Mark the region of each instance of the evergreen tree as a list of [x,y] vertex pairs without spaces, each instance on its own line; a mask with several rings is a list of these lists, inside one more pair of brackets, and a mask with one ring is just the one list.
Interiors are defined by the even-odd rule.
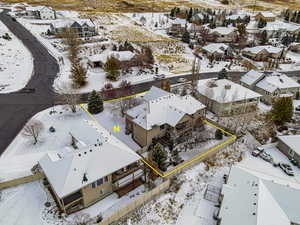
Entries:
[[287,34],[282,38],[281,43],[286,46],[287,46],[292,42],[291,37]]
[[165,171],[167,170],[167,166],[166,162],[167,158],[167,154],[163,146],[159,143],[157,143],[154,147],[153,149],[152,156],[153,161],[157,163],[158,168],[163,171]]
[[264,20],[262,19],[260,19],[258,23],[258,28],[264,28],[267,24],[268,23]]
[[175,12],[175,16],[180,13],[180,8],[176,8]]
[[296,100],[300,100],[300,94],[299,90],[296,94],[296,98],[295,96]]
[[263,44],[264,44],[268,41],[267,32],[268,31],[264,30],[261,32],[261,41],[260,39],[262,45]]
[[190,22],[193,15],[193,10],[194,9],[190,8],[188,13],[187,20]]
[[97,114],[103,111],[103,101],[100,95],[94,90],[93,90],[89,97],[88,102],[88,111],[92,114]]
[[182,36],[182,41],[186,43],[190,43],[190,35],[188,31],[186,29]]
[[119,68],[118,63],[119,63],[117,59],[116,58],[112,56],[113,57],[108,58],[107,61],[104,66],[104,69],[106,73],[106,78],[113,81],[117,81],[119,76]]
[[279,97],[273,104],[270,113],[271,120],[279,124],[281,124],[285,122],[290,121],[293,115],[293,109],[294,111],[293,105],[293,101],[291,97]]
[[175,13],[176,9],[177,8],[172,8],[170,13],[170,17],[175,17],[176,11]]
[[221,130],[217,129],[215,133],[215,139],[218,140],[222,140],[223,138],[223,132]]
[[218,74],[218,79],[227,79],[228,78],[226,69],[224,67]]
[[173,149],[175,150],[172,150],[172,160],[174,164],[174,166],[178,165],[182,159],[181,158],[179,154],[179,151],[177,149]]

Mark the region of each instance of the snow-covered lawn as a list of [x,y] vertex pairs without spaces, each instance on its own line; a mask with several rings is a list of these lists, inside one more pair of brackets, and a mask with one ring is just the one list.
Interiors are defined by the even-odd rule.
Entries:
[[[4,24],[0,22],[0,93],[7,93],[11,92],[16,91],[25,87],[30,78],[32,74],[33,66],[33,62],[31,53],[29,51],[17,37],[12,34]],[[1,37],[4,33],[8,33],[12,40],[6,40]]]

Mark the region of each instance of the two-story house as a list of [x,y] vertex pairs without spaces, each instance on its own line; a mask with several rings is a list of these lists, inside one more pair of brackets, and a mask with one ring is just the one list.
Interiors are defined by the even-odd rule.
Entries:
[[131,133],[134,140],[141,146],[149,146],[152,142],[152,138],[161,138],[170,135],[172,138],[177,139],[190,133],[197,127],[202,127],[206,107],[190,95],[184,96],[178,96],[153,86],[148,93],[144,97],[144,103],[131,109],[126,112],[126,130]]
[[198,98],[201,103],[205,104],[208,110],[220,116],[227,116],[255,111],[261,95],[251,90],[229,80],[225,79],[205,79],[203,80],[199,80],[197,88],[198,92]]
[[26,7],[26,16],[34,19],[51,20],[56,19],[56,12],[53,8],[45,6],[37,6],[35,7]]
[[260,93],[262,96],[261,101],[267,104],[272,104],[275,99],[281,96],[285,96],[289,95],[295,99],[296,93],[300,91],[300,84],[291,78],[286,75],[282,73],[276,72],[268,75],[254,70],[251,70],[242,77],[240,81],[242,85],[251,89],[256,92]]

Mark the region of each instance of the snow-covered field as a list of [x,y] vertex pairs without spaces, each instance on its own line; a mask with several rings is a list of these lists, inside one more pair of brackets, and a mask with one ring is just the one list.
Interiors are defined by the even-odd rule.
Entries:
[[0,37],[0,93],[7,93],[15,91],[22,89],[26,85],[30,78],[32,74],[33,67],[33,63],[31,54],[28,50],[18,38],[14,36],[2,22],[0,22],[0,36],[5,35],[3,34],[8,33],[12,40],[6,40]]

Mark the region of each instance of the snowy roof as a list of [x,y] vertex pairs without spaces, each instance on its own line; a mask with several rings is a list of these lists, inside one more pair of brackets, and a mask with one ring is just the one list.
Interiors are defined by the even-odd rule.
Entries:
[[237,20],[238,18],[243,19],[248,15],[246,14],[238,14],[234,15],[226,16],[226,19]]
[[76,22],[82,26],[82,25],[86,24],[91,27],[94,27],[95,26],[93,22],[89,19],[81,19],[77,18],[79,19],[66,19],[61,21],[57,21],[52,23],[52,26],[56,28],[60,28],[69,27]]
[[113,51],[107,50],[100,54],[96,54],[91,56],[86,57],[89,58],[87,59],[93,62],[102,61],[100,62],[105,63],[106,62],[108,58],[112,56],[121,61],[124,61],[131,60],[135,54],[130,51]]
[[[145,103],[131,109],[127,111],[127,115],[133,117],[133,121],[140,126],[147,130],[151,130],[154,125],[161,125],[168,124],[173,127],[177,125],[177,124],[186,114],[191,115],[200,110],[206,107],[190,95],[184,96],[178,96],[174,94],[169,93],[168,95],[164,95],[160,90],[159,92],[157,87],[156,89],[152,89],[152,93],[145,97],[150,100]],[[153,94],[156,90],[157,95]],[[158,99],[154,97],[159,96]]]
[[260,14],[265,17],[267,18],[270,17],[276,17],[276,15],[269,11],[264,11],[260,12],[256,15]]
[[201,48],[205,50],[208,52],[213,53],[215,52],[220,53],[224,53],[224,50],[228,49],[228,45],[221,43],[212,43],[207,45]]
[[288,135],[284,136],[278,136],[278,139],[285,143],[285,144],[299,155],[300,155],[300,135]]
[[292,31],[292,32],[297,30],[300,29],[300,26],[298,24],[285,22],[286,21],[276,21],[272,22],[268,22],[266,26],[263,28],[262,29],[262,30],[273,31],[283,30]]
[[263,50],[265,50],[269,52],[270,53],[275,53],[275,54],[280,52],[284,49],[276,47],[270,45],[266,45],[264,46],[259,46],[247,48],[246,48],[242,51],[247,51],[253,53],[253,54],[257,54]]
[[300,188],[293,188],[287,185],[289,183],[282,184],[282,180],[277,183],[277,178],[272,176],[268,179],[263,178],[242,167],[235,166],[231,169],[227,184],[223,184],[222,194],[224,195],[219,215],[221,219],[221,225],[239,225],[243,220],[243,225],[272,225],[276,224],[285,225],[289,225],[292,223],[300,224],[300,215],[298,211],[298,203],[300,200]]
[[294,80],[286,75],[278,72],[274,72],[273,74],[267,76],[255,85],[258,87],[271,93],[272,93],[277,89],[296,88],[300,88],[300,84],[299,84]]
[[[53,187],[56,193],[60,198],[64,197],[101,178],[111,174],[116,171],[140,159],[140,156],[130,149],[122,148],[105,142],[101,147],[92,147],[79,150],[74,150],[64,153],[49,153],[40,160],[39,163],[43,170],[48,180]],[[88,180],[87,182],[83,182],[83,177],[85,173]]]
[[[220,103],[226,103],[239,101],[261,97],[261,95],[243,86],[226,79],[217,79],[213,78],[211,79],[207,79],[199,80],[198,83],[198,92],[203,95],[207,97]],[[228,89],[224,88],[227,86],[231,88]],[[215,85],[209,85],[213,83]]]
[[152,86],[148,92],[144,95],[143,99],[147,101],[151,101],[159,98],[162,97],[170,95],[170,93],[164,90],[154,86]]
[[50,7],[44,6],[36,6],[34,7],[26,7],[26,11],[41,11],[45,9],[50,10],[54,10]]
[[252,85],[256,83],[255,82],[262,78],[264,75],[264,73],[259,72],[255,70],[250,70],[250,71],[243,75],[241,79],[241,83],[242,82],[248,85]]
[[210,30],[210,33],[214,33],[215,32],[223,35],[227,35],[235,31],[237,29],[234,27],[217,27],[215,28]]

